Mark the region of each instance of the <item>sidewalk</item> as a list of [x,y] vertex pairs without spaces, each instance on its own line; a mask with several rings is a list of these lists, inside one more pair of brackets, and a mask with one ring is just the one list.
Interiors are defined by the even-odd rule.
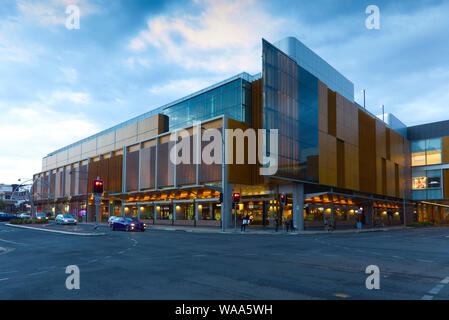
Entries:
[[[368,228],[359,230],[355,228],[339,229],[333,231],[319,230],[311,230],[288,232],[283,232],[281,227],[277,233],[274,228],[252,227],[247,227],[245,232],[240,232],[240,225],[235,232],[233,227],[224,232],[222,231],[221,227],[193,226],[167,225],[147,224],[147,231],[158,231],[181,232],[201,233],[230,234],[282,234],[295,235],[330,234],[334,233],[338,234],[351,233],[379,232],[383,231],[398,230],[408,228],[403,226],[396,226],[380,228]],[[85,222],[83,223],[78,223],[78,225],[90,226],[94,226],[96,223]],[[101,223],[99,225],[100,228],[109,228],[109,224]]]
[[77,228],[77,226],[74,226],[74,229],[70,230],[66,230],[53,226],[53,224],[34,224],[18,225],[6,223],[5,225],[10,227],[26,229],[33,230],[48,232],[61,234],[81,236],[95,236],[106,235],[106,233],[101,232],[97,232],[86,230],[81,230],[81,228]]

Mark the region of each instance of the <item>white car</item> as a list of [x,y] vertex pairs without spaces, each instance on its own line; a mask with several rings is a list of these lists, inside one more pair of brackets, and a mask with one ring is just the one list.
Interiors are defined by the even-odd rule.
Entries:
[[110,218],[109,216],[108,222],[110,226],[116,221],[117,221],[122,217],[118,216],[111,216]]
[[20,219],[31,219],[31,216],[27,213],[23,213],[18,216]]
[[77,222],[76,221],[70,214],[58,214],[55,219],[56,224],[71,224],[76,225]]

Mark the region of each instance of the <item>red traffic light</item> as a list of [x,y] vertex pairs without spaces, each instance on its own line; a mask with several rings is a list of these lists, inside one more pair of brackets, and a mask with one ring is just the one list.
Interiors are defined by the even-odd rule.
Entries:
[[280,202],[281,204],[285,204],[287,202],[287,198],[285,194],[283,193],[281,194],[280,195]]
[[97,180],[93,180],[93,185],[92,192],[95,194],[103,194],[104,190],[104,182],[101,180],[95,179]]
[[234,193],[232,194],[233,202],[236,203],[240,202],[240,194],[238,193]]

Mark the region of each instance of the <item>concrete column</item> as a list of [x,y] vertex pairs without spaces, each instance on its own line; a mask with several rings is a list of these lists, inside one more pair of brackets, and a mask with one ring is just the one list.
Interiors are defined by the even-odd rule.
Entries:
[[303,211],[304,205],[304,185],[302,184],[294,184],[293,187],[293,220],[295,229],[299,231],[303,231],[304,229],[304,215]]
[[124,217],[125,215],[125,204],[124,200],[121,200],[121,216]]
[[209,206],[209,216],[211,219],[215,219],[213,212],[213,205],[210,201]]
[[228,183],[225,183],[224,186],[222,209],[221,217],[222,225],[222,230],[224,231],[228,229],[233,228],[232,209],[232,184]]
[[196,226],[197,224],[198,219],[199,221],[199,209],[198,207],[199,205],[195,200],[194,204],[195,216],[195,220],[194,225]]

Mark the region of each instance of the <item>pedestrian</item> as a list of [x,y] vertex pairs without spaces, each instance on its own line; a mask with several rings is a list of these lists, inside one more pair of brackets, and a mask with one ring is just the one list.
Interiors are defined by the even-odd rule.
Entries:
[[279,221],[278,217],[276,217],[275,222],[275,231],[278,232],[279,226]]
[[289,232],[290,226],[290,219],[286,220],[286,224],[285,222],[286,228],[286,232]]
[[328,225],[328,221],[326,216],[324,216],[324,229],[328,231],[329,231]]
[[244,232],[246,228],[247,220],[246,221],[246,216],[243,216],[242,219],[241,228],[241,232]]
[[294,222],[292,218],[290,220],[290,227],[292,232],[296,231],[295,230]]

